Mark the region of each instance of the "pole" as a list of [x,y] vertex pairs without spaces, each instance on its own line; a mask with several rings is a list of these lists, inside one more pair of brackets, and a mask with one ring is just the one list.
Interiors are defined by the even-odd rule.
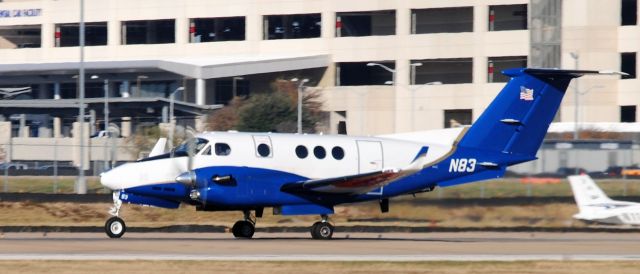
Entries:
[[[579,119],[578,117],[579,113],[578,109],[579,107],[579,96],[578,79],[575,79],[574,88],[574,118],[575,122],[574,127],[574,132],[573,139],[578,141],[579,137],[579,125],[578,127]],[[578,68],[578,63],[579,55],[576,53],[571,52],[571,56],[574,60],[574,64],[576,71]]]
[[79,168],[77,186],[76,190],[77,194],[86,194],[86,184],[84,170],[84,119],[85,119],[84,115],[85,79],[84,54],[85,38],[84,6],[84,0],[80,0],[80,15],[79,38],[80,55],[79,74],[79,119],[79,135],[78,135],[80,146]]
[[107,141],[103,142],[104,146],[104,169],[105,171],[109,169],[109,160],[107,155],[108,153],[109,142],[111,135],[109,131],[109,109],[108,105],[109,95],[109,80],[105,78],[104,83],[104,94],[105,98],[104,105],[104,130],[106,135]]
[[170,127],[168,135],[169,142],[169,149],[172,150],[173,148],[174,128],[175,128],[174,113],[174,101],[175,91],[170,94],[170,110],[169,108],[170,113],[169,124],[170,122]]

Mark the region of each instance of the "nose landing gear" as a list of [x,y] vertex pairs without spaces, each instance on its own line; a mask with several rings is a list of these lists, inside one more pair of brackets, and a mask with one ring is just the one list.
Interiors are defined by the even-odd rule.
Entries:
[[113,198],[114,204],[109,213],[113,216],[107,220],[105,224],[105,231],[107,235],[111,238],[119,238],[123,236],[126,231],[126,225],[123,219],[118,217],[120,208],[122,207],[122,202],[119,197],[120,191],[113,191]]

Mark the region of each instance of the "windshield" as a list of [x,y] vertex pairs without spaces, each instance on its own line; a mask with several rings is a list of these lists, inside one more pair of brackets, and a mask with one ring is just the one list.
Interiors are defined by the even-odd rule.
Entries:
[[[173,154],[175,157],[180,156],[188,156],[188,144],[190,140],[186,140],[183,142],[173,150]],[[206,145],[208,142],[208,140],[201,138],[196,138],[195,142],[193,143],[195,144],[194,151],[194,155],[199,153]]]

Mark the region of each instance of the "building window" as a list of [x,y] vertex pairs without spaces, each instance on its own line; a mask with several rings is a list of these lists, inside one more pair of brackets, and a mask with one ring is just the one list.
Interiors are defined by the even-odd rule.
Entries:
[[620,122],[629,122],[631,123],[636,122],[636,107],[635,105],[632,105],[628,106],[620,106]]
[[41,25],[14,25],[10,26],[0,26],[0,49],[30,48],[41,48]]
[[451,128],[458,127],[466,125],[470,125],[472,121],[472,109],[454,109],[452,110],[444,110],[444,128]]
[[[71,24],[60,24],[56,25],[55,38],[55,47],[74,47],[79,46],[79,23],[73,23]],[[93,22],[85,24],[85,46],[100,46],[107,45],[107,22]]]
[[629,25],[636,25],[637,23],[637,0],[622,0],[621,3],[621,24],[622,26]]
[[391,35],[395,35],[396,23],[396,17],[395,10],[385,10],[381,11],[349,12],[338,12],[336,15],[336,37],[351,37],[368,36]]
[[473,32],[473,7],[456,7],[454,8],[416,9],[412,10],[412,34],[445,33]]
[[523,68],[527,67],[527,56],[508,56],[504,57],[488,57],[488,77],[487,82],[491,83],[494,82],[509,82],[510,77],[506,76],[501,73],[504,70],[514,68]]
[[440,82],[444,84],[449,84],[472,83],[473,73],[472,74],[473,67],[472,58],[451,58],[447,59],[435,59],[415,60],[411,60],[411,63],[422,63],[422,65],[415,67],[415,71],[414,84],[418,85],[433,82]]
[[[390,83],[393,79],[393,73],[390,72],[378,66],[367,66],[368,62],[343,62],[341,63],[337,63],[336,67],[337,73],[336,86],[348,86],[371,85],[383,85],[388,82]],[[395,67],[395,62],[383,61],[375,63],[394,69]]]
[[122,22],[122,45],[143,44],[152,44],[175,43],[175,19],[168,19],[166,20],[148,20],[126,21]]
[[304,14],[282,15],[272,15],[264,16],[264,40],[287,39],[314,38],[320,37],[321,31],[321,16],[318,12],[314,14]]
[[621,53],[621,65],[620,70],[623,72],[627,73],[629,75],[622,75],[621,78],[624,79],[635,79],[636,77],[636,52],[629,52],[627,53]]
[[527,30],[527,4],[522,4],[520,5],[498,5],[489,7],[489,31],[519,30]]
[[226,41],[238,41],[245,40],[245,17],[227,17],[223,18],[198,18],[192,19],[191,25],[189,30],[191,43]]
[[245,97],[249,95],[250,91],[250,82],[244,78],[236,77],[236,78],[216,80],[215,83],[215,91],[214,100],[213,104],[227,104],[235,97]]

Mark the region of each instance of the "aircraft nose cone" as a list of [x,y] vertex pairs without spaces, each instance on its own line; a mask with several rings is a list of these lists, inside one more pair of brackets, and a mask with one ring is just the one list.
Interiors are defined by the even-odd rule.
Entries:
[[101,173],[100,176],[100,182],[103,186],[108,188],[112,190],[117,190],[122,188],[121,183],[120,176],[116,175],[119,173],[116,168],[106,172]]

